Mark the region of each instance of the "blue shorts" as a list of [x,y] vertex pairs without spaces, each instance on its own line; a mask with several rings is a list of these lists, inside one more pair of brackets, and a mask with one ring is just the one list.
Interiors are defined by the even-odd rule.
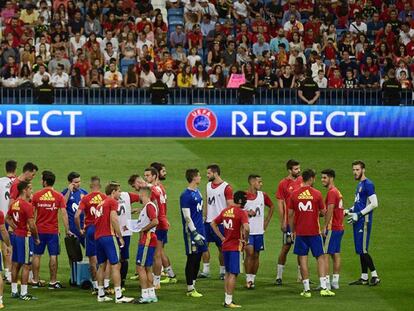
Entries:
[[138,247],[136,258],[136,265],[142,266],[145,267],[151,267],[153,264],[153,260],[155,251],[155,247],[150,246],[146,246],[142,244],[141,243]]
[[159,230],[157,229],[155,233],[156,233],[157,239],[157,240],[162,242],[163,244],[167,244],[168,242],[168,230]]
[[326,235],[324,239],[324,251],[326,254],[330,254],[332,255],[336,253],[340,253],[341,246],[341,242],[344,232],[343,230],[329,230]]
[[[124,247],[120,248],[120,259],[123,260],[128,260],[130,256],[129,250],[130,246],[130,240],[131,236],[123,236],[124,243]],[[118,246],[120,245],[119,243],[119,239],[117,237]]]
[[56,256],[60,254],[59,235],[57,234],[46,234],[38,233],[39,237],[40,243],[39,245],[34,245],[34,254],[37,255],[43,255],[47,245],[49,256]]
[[288,240],[288,235],[289,237],[288,232],[290,235],[291,231],[289,224],[288,226],[287,224],[286,231],[282,233],[282,245],[289,245],[293,244],[291,238],[289,242]]
[[257,235],[250,235],[249,238],[248,245],[252,245],[254,249],[255,253],[256,252],[264,251],[264,236],[263,234],[259,234]]
[[113,236],[106,236],[100,238],[96,240],[96,244],[97,262],[98,264],[102,264],[108,260],[112,266],[119,262],[119,251],[117,245],[116,238]]
[[28,237],[14,236],[13,243],[12,262],[17,262],[15,263],[30,265],[32,259],[34,246],[34,242],[32,237]]
[[238,251],[223,251],[223,256],[225,268],[226,273],[229,273],[237,275],[241,272],[240,270],[242,266],[243,266],[241,261],[242,257],[240,252]]
[[311,249],[312,255],[317,258],[318,257],[324,254],[323,243],[323,241],[321,235],[316,235],[314,236],[296,236],[294,247],[294,254],[298,255],[299,256],[307,256],[309,252],[309,249]]
[[356,253],[360,255],[368,252],[369,243],[372,225],[372,218],[370,222],[369,219],[369,215],[366,215],[353,225],[354,240],[355,248]]
[[[204,225],[205,229],[205,236],[207,243],[215,242],[213,243],[215,243],[217,247],[221,248],[222,244],[222,242],[218,236],[216,235],[211,226],[211,223],[207,223],[207,221]],[[219,224],[218,227],[223,236],[224,234],[224,226],[221,224]]]
[[[183,233],[186,255],[203,253],[207,251],[208,249],[206,242],[205,244],[201,246],[196,244],[191,236],[191,235],[186,229]],[[204,231],[202,232],[197,232],[200,234],[204,236],[205,236]]]
[[93,225],[89,225],[86,230],[85,238],[85,242],[86,254],[87,257],[91,257],[96,256],[96,244],[94,236],[95,232],[95,226]]

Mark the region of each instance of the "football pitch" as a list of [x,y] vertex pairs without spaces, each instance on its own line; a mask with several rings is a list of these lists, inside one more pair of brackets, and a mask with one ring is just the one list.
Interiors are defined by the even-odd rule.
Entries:
[[[52,170],[57,176],[56,189],[60,191],[67,185],[66,176],[71,171],[78,171],[83,179],[82,187],[88,190],[88,179],[93,175],[100,176],[103,184],[112,180],[121,181],[123,191],[130,191],[127,181],[129,176],[134,173],[142,174],[145,168],[153,161],[166,163],[168,175],[165,184],[168,196],[168,215],[171,225],[166,251],[180,282],[173,285],[164,285],[158,293],[159,303],[147,305],[116,305],[112,303],[98,304],[90,292],[68,286],[69,270],[62,236],[61,241],[62,250],[59,262],[58,278],[67,288],[62,290],[34,289],[28,291],[38,297],[38,301],[20,301],[10,299],[10,286],[5,285],[4,302],[7,310],[111,310],[221,310],[224,297],[223,282],[218,279],[217,249],[212,248],[212,278],[197,282],[197,290],[205,296],[198,299],[186,297],[186,288],[184,271],[185,257],[179,202],[179,196],[186,186],[184,173],[187,168],[199,168],[203,177],[201,191],[205,193],[205,167],[211,163],[218,163],[222,171],[222,177],[232,185],[234,190],[247,189],[247,176],[252,173],[261,174],[264,184],[263,190],[268,193],[276,205],[274,194],[279,180],[286,175],[285,162],[291,158],[300,160],[302,169],[313,168],[319,173],[324,168],[334,168],[337,175],[336,184],[344,196],[344,204],[348,209],[353,203],[356,184],[352,175],[351,162],[356,159],[363,159],[367,166],[366,175],[375,183],[379,206],[375,211],[370,251],[382,282],[378,287],[358,286],[348,286],[349,282],[360,277],[359,257],[354,252],[351,226],[346,224],[344,237],[342,241],[342,270],[340,280],[340,289],[336,291],[336,297],[322,298],[314,291],[311,299],[302,298],[299,294],[302,290],[302,284],[296,283],[297,266],[295,255],[289,254],[282,287],[275,287],[276,264],[281,242],[277,210],[265,235],[266,250],[262,253],[255,291],[244,289],[245,276],[240,274],[233,300],[248,310],[413,310],[414,297],[413,266],[414,251],[412,237],[414,233],[413,190],[414,172],[412,166],[414,159],[414,140],[305,139],[259,139],[255,140],[231,139],[194,140],[190,139],[73,139],[0,139],[0,162],[3,175],[3,163],[11,158],[17,160],[19,174],[24,163],[30,160],[38,165],[40,172],[45,169]],[[138,235],[134,235],[131,243],[129,276],[133,275]],[[137,281],[128,280],[125,295],[138,297],[140,292]],[[318,285],[315,260],[310,257],[311,279]],[[42,260],[41,278],[48,281],[47,260],[46,255]],[[41,189],[40,175],[33,180],[34,190]],[[325,194],[318,177],[315,186]]]

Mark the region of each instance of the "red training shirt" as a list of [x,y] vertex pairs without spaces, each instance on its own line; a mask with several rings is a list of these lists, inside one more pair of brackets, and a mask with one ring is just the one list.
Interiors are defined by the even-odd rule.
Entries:
[[118,206],[118,202],[111,197],[108,197],[98,205],[96,209],[95,216],[95,234],[94,236],[96,240],[102,237],[109,236],[115,236],[112,226],[110,217],[111,211],[117,212]]
[[335,187],[331,187],[333,188],[330,188],[327,194],[325,201],[326,209],[330,205],[334,205],[333,216],[328,228],[330,230],[340,231],[344,230],[343,221],[344,217],[343,204],[343,199],[342,195],[339,190]]
[[[152,247],[156,247],[157,245],[157,237],[155,233],[156,232],[147,231],[145,232],[141,232],[139,243],[141,245]],[[157,209],[153,202],[148,202],[146,206],[147,217],[148,217],[150,221],[151,221],[156,218],[157,218]]]
[[169,228],[169,223],[167,217],[167,212],[166,195],[165,188],[161,185],[155,185],[157,186],[152,186],[151,191],[152,191],[151,196],[151,201],[155,201],[157,203],[158,209],[158,219],[159,223],[157,227],[157,230],[168,230]]
[[17,199],[11,206],[7,214],[12,218],[15,225],[16,225],[16,229],[14,231],[14,235],[21,237],[26,237],[30,235],[28,228],[28,219],[34,218],[34,210],[32,205],[28,202],[22,199]]
[[94,224],[95,220],[95,212],[98,206],[106,197],[106,195],[100,192],[92,192],[88,194],[82,197],[82,198],[79,205],[79,209],[83,211],[85,216],[85,222],[84,229],[88,228],[89,226]]
[[32,198],[32,203],[33,207],[36,211],[36,225],[39,233],[48,234],[59,234],[58,217],[58,208],[66,209],[66,203],[64,198],[62,194],[49,187],[47,187],[35,193]]
[[302,176],[298,176],[295,180],[288,177],[286,177],[280,181],[276,192],[276,199],[285,201],[284,212],[284,224],[287,225],[288,223],[288,216],[287,209],[286,205],[287,201],[292,193],[294,191],[301,187],[303,181]]

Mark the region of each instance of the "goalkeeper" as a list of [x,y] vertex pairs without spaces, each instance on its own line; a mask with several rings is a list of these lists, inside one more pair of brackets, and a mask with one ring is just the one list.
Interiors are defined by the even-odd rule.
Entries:
[[187,296],[195,298],[199,298],[203,296],[195,288],[195,284],[200,266],[201,258],[203,252],[207,251],[207,247],[205,241],[205,235],[203,221],[203,201],[202,196],[198,188],[201,180],[201,177],[198,169],[187,169],[185,176],[189,184],[180,197],[180,201],[183,229],[183,235],[187,258],[185,270],[187,285]]

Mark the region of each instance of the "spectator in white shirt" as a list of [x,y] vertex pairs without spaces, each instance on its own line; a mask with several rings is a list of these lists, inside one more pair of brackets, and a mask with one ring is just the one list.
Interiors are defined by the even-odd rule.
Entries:
[[201,62],[202,60],[202,59],[198,54],[197,55],[198,51],[196,47],[192,47],[190,50],[190,55],[187,56],[188,61],[192,68],[193,67],[194,67],[196,63],[197,62]]
[[38,72],[34,74],[33,79],[33,83],[35,87],[37,87],[43,84],[42,80],[43,76],[47,76],[49,81],[50,81],[51,77],[49,73],[47,71],[46,73],[46,68],[44,64],[41,64],[40,63]]
[[113,37],[113,35],[112,31],[107,30],[105,34],[105,38],[100,42],[100,45],[102,53],[105,51],[106,45],[110,41],[112,45],[115,52],[118,52],[119,48],[119,42],[117,38],[115,37]]
[[199,61],[197,64],[197,72],[193,75],[192,80],[192,85],[197,88],[206,88],[208,85],[208,76],[203,66]]
[[63,88],[68,87],[69,83],[69,75],[65,72],[64,71],[64,67],[62,64],[58,64],[56,73],[53,74],[51,78],[50,83],[53,87],[58,88]]
[[327,81],[328,83],[326,76],[325,78],[324,71],[319,69],[318,74],[314,79],[314,80],[318,85],[319,88],[324,89],[322,88],[327,88]]
[[199,0],[199,2],[201,9],[201,14],[203,15],[208,14],[210,15],[212,20],[215,21],[217,20],[218,14],[218,13],[214,5],[207,0]]
[[200,22],[202,13],[202,8],[196,0],[190,0],[184,7],[184,19],[186,23],[193,20],[193,16],[196,16],[197,18],[196,23]]
[[70,38],[70,44],[72,55],[76,55],[78,49],[82,49],[85,43],[86,43],[86,39],[83,35],[82,37],[79,32],[75,34],[75,36]]
[[237,1],[233,3],[233,12],[234,18],[243,20],[247,18],[248,16],[248,5],[249,5],[248,1],[244,0],[237,0]]
[[146,33],[142,32],[140,32],[139,35],[139,37],[136,44],[136,48],[138,49],[138,55],[141,56],[143,47],[145,44],[148,48],[152,48],[154,43],[146,38]]
[[363,22],[362,21],[361,16],[360,14],[356,14],[356,16],[355,21],[350,24],[349,31],[354,34],[364,33],[365,35],[367,32],[367,24]]
[[35,48],[36,55],[37,54],[39,54],[40,46],[42,44],[44,44],[46,48],[46,52],[50,52],[50,45],[51,44],[47,43],[47,39],[43,34],[40,38],[40,40],[36,43]]
[[148,63],[144,63],[142,66],[142,70],[140,76],[140,87],[143,88],[147,88],[151,86],[151,84],[155,83],[156,82],[156,78],[154,74],[150,69],[150,67]]
[[304,27],[302,23],[296,19],[296,16],[292,14],[293,15],[290,15],[289,21],[286,22],[283,26],[283,28],[286,33],[290,32],[295,25],[298,29],[300,34],[303,34],[304,31]]
[[169,88],[171,88],[175,87],[175,76],[172,70],[172,65],[167,63],[165,72],[163,74],[162,78],[162,82],[166,84]]
[[122,76],[121,72],[117,71],[116,63],[115,62],[111,62],[109,66],[110,71],[105,72],[104,77],[104,82],[106,87],[109,88],[117,88],[122,86],[123,77]]
[[107,66],[109,64],[111,59],[115,59],[117,63],[118,61],[118,53],[114,50],[111,42],[109,42],[108,41],[107,46],[103,54],[104,58],[104,61]]

